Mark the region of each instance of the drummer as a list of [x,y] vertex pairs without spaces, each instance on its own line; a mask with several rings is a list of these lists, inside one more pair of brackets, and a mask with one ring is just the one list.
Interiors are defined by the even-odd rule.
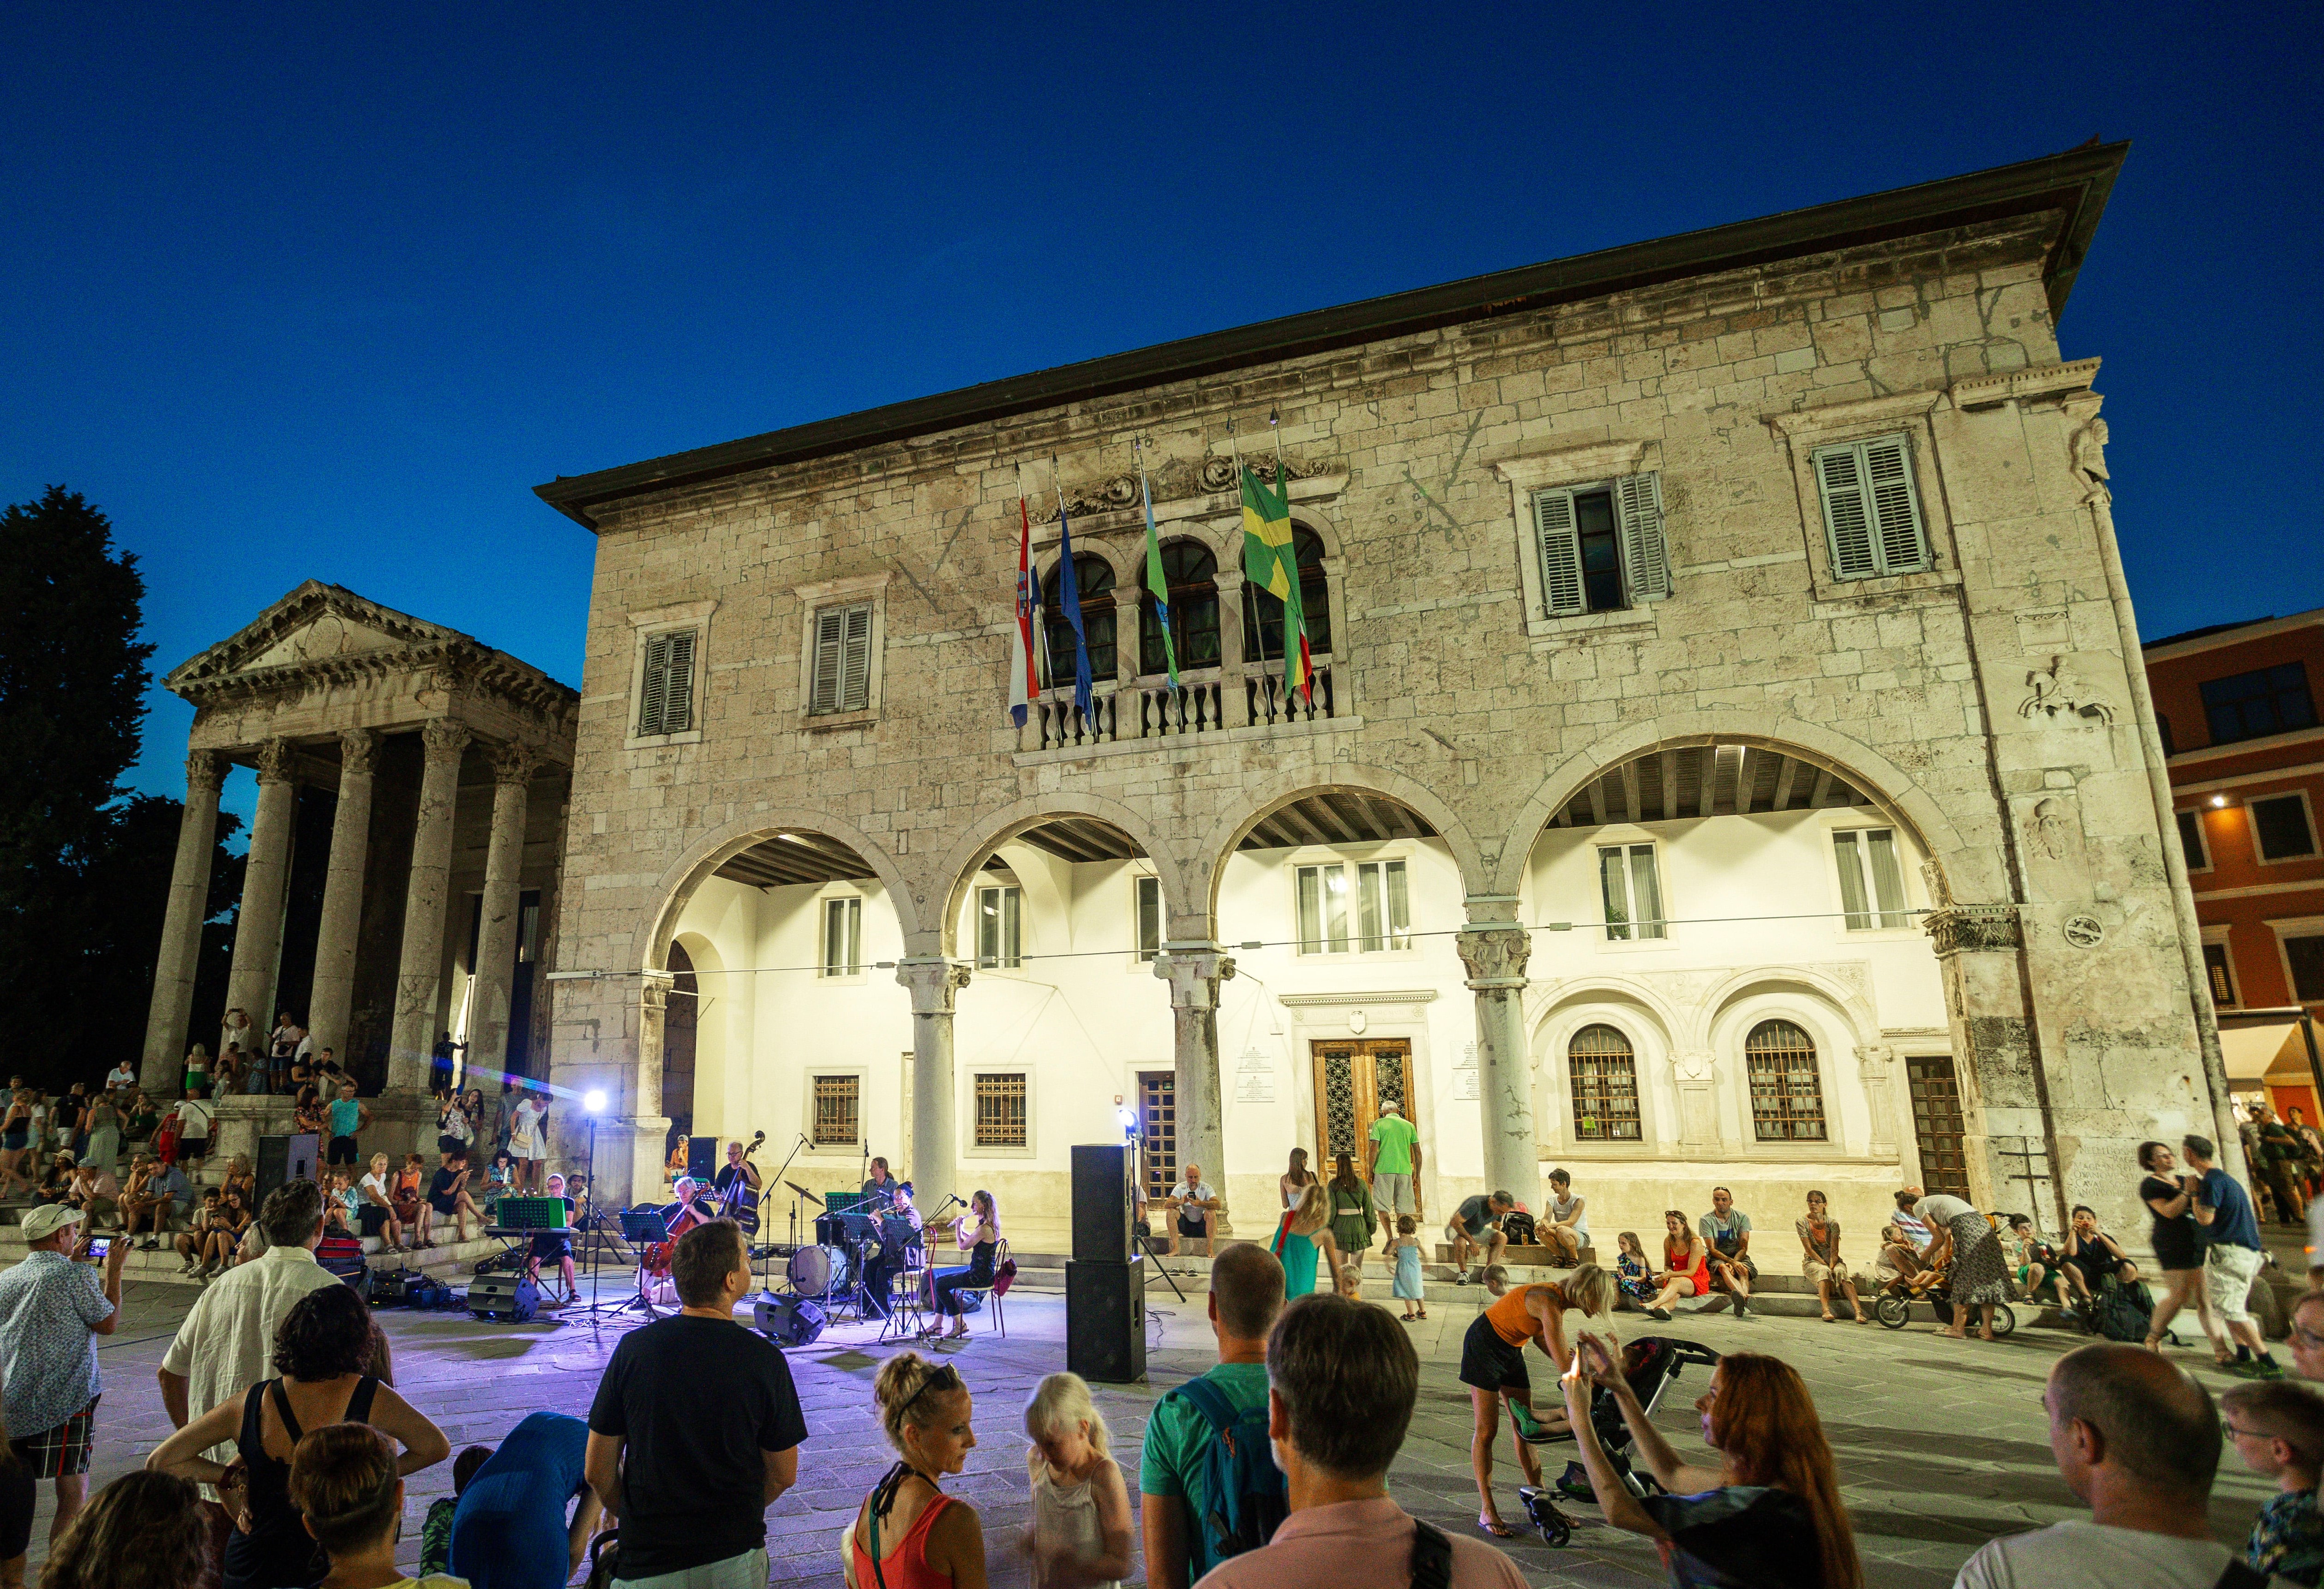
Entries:
[[[923,1246],[924,1221],[913,1204],[913,1187],[910,1182],[890,1182],[891,1208],[878,1216],[882,1239],[867,1259],[863,1277],[863,1292],[866,1314],[884,1319],[889,1314],[888,1298],[892,1277],[913,1266],[913,1254]],[[908,1243],[892,1241],[893,1221],[908,1223],[912,1235]]]

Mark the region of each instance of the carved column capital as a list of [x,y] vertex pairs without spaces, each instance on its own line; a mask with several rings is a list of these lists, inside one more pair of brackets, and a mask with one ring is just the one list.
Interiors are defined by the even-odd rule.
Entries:
[[1173,1009],[1216,1010],[1221,984],[1236,975],[1235,963],[1214,945],[1167,946],[1153,963],[1153,975],[1168,984]]
[[287,740],[278,737],[267,740],[259,748],[255,762],[258,779],[262,785],[294,782],[293,758]]
[[543,760],[539,749],[530,745],[512,743],[495,747],[491,755],[495,784],[521,786],[529,783]]
[[217,795],[221,790],[228,764],[224,757],[214,752],[190,752],[185,761],[189,797],[198,794]]
[[1480,925],[1462,930],[1456,935],[1455,947],[1467,972],[1467,986],[1477,991],[1523,987],[1526,982],[1525,969],[1530,955],[1530,934],[1518,925]]
[[1925,928],[1937,955],[1945,958],[1966,951],[1996,952],[2014,951],[2022,946],[2022,930],[2015,908],[2008,905],[1967,905],[1932,911],[1926,919]]
[[666,1012],[668,1000],[674,986],[675,977],[666,973],[649,973],[643,977],[640,992],[640,1008],[645,1014],[659,1018]]
[[970,984],[971,968],[938,956],[906,957],[897,963],[897,981],[910,993],[914,1015],[949,1015],[954,1012],[957,993]]
[[1857,1046],[1855,1051],[1859,1066],[1860,1074],[1868,1076],[1886,1074],[1893,1065],[1896,1056],[1895,1049],[1884,1044],[1865,1044]]
[[432,762],[457,759],[473,738],[471,732],[466,725],[445,719],[436,719],[429,722],[423,727],[422,735],[426,759]]
[[342,776],[371,776],[375,769],[375,758],[380,737],[375,730],[353,727],[340,733]]

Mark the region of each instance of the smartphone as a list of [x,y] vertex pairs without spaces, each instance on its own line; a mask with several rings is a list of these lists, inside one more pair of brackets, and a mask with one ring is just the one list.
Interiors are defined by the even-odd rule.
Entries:
[[106,1257],[115,1238],[103,1236],[90,1238],[87,1257],[92,1260],[100,1260]]

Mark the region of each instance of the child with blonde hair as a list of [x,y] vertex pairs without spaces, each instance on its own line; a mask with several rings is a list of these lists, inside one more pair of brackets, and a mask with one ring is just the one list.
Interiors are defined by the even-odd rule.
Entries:
[[1388,1245],[1394,1269],[1391,1295],[1406,1305],[1401,1316],[1406,1322],[1426,1318],[1421,1252],[1415,1217],[1408,1214],[1397,1215],[1396,1236]]
[[1041,1380],[1025,1408],[1025,1427],[1033,1444],[1027,1454],[1034,1516],[1022,1545],[1031,1560],[1034,1589],[1116,1589],[1132,1570],[1131,1514],[1125,1480],[1110,1455],[1109,1431],[1083,1378],[1065,1372]]

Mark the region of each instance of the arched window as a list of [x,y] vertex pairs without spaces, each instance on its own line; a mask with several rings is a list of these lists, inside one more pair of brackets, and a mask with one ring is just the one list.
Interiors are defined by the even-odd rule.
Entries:
[[1825,1141],[1828,1135],[1815,1049],[1807,1031],[1787,1020],[1768,1020],[1752,1028],[1745,1045],[1756,1137],[1762,1141]]
[[1627,1037],[1616,1027],[1594,1022],[1575,1032],[1568,1047],[1574,1138],[1576,1141],[1639,1141],[1642,1134],[1634,1049]]
[[[1172,639],[1180,672],[1214,666],[1220,661],[1220,621],[1213,553],[1199,541],[1180,539],[1162,545],[1161,560],[1167,587]],[[1140,672],[1148,674],[1164,673],[1167,662],[1158,617],[1149,592],[1141,587],[1139,596],[1140,629]]]
[[[1293,546],[1300,578],[1300,593],[1311,654],[1321,656],[1332,651],[1331,617],[1322,540],[1310,530],[1295,524]],[[1283,658],[1283,604],[1246,579],[1243,588],[1243,653],[1246,662]]]
[[[1074,568],[1093,679],[1110,681],[1117,677],[1116,614],[1113,598],[1114,575],[1110,563],[1095,554],[1081,553],[1074,557]],[[1042,585],[1047,653],[1047,680],[1053,685],[1070,688],[1074,680],[1074,632],[1062,606],[1060,568],[1054,566]]]

